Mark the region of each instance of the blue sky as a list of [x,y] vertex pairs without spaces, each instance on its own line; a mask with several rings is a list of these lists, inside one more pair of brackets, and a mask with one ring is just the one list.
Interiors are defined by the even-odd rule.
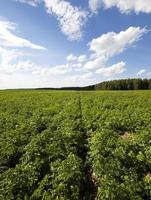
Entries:
[[44,87],[81,86],[92,84],[106,80],[137,77],[146,78],[151,78],[151,19],[151,1],[137,0],[127,1],[123,0],[35,0],[1,0],[0,9],[0,88],[21,88]]

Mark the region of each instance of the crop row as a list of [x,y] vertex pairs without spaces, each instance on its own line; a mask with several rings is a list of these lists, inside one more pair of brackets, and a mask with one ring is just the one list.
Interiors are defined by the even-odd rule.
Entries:
[[[59,109],[54,109],[56,105],[53,105],[53,113],[51,110],[52,104],[50,108],[45,105],[39,109],[34,110],[30,118],[28,118],[26,123],[22,125],[22,118],[20,123],[16,129],[7,131],[3,130],[1,138],[2,138],[1,143],[2,146],[1,151],[1,161],[4,160],[1,164],[0,189],[1,199],[60,199],[79,199],[82,194],[83,170],[83,164],[81,156],[83,145],[83,137],[81,133],[80,121],[81,115],[79,112],[79,98],[64,97],[64,99],[59,97],[57,104],[59,105]],[[26,115],[23,112],[23,117]]]
[[92,169],[92,178],[94,183],[97,188],[97,199],[103,200],[107,199],[114,200],[118,199],[127,200],[133,199],[140,200],[149,200],[151,196],[151,124],[151,96],[137,93],[136,98],[134,94],[123,94],[118,95],[114,93],[108,93],[101,96],[93,93],[94,97],[87,95],[83,98],[82,106],[83,108],[83,116],[89,137],[88,144],[90,149],[88,154],[88,158]]

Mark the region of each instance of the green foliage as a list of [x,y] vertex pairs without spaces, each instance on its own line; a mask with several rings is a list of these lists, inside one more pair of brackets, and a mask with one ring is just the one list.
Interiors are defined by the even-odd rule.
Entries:
[[[96,92],[50,91],[36,90],[0,91],[0,200],[75,200],[86,199],[115,200],[119,199],[124,200],[149,200],[151,196],[151,95],[150,91],[138,91],[116,92],[112,91]],[[129,89],[133,86],[133,82],[127,81]],[[138,88],[140,81],[134,81]],[[140,84],[149,84],[145,80]],[[120,81],[123,89],[125,83]]]
[[[150,104],[151,98],[148,93],[143,92],[115,93],[116,92],[104,93],[95,93],[93,97],[85,96],[82,103],[84,108],[83,115],[85,119],[85,123],[90,135],[89,140],[89,145],[90,149],[88,158],[93,171],[93,176],[98,185],[97,198],[102,200],[106,199],[113,200],[120,199],[125,200],[144,199],[150,199],[151,195],[150,184],[151,160],[151,136],[150,132],[151,128],[151,116],[150,118],[151,110]],[[93,106],[92,113],[89,106],[85,106],[86,102],[90,102]]]
[[81,164],[81,163],[80,159],[73,154],[70,153],[66,159],[61,162],[59,159],[51,164],[52,180],[52,190],[51,199],[63,200],[70,199],[74,199],[76,200],[80,199],[80,188],[82,179]]
[[151,83],[151,79],[121,79],[123,80],[119,80],[107,81],[94,85],[94,89],[97,90],[138,90],[142,89],[142,90],[146,89],[150,89]]

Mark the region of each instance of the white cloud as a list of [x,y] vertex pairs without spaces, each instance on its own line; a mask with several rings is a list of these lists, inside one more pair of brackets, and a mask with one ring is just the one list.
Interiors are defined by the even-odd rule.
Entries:
[[33,49],[44,50],[45,48],[41,46],[37,45],[34,44],[27,40],[16,36],[13,32],[16,31],[16,25],[8,21],[4,20],[0,20],[0,65],[0,70],[1,76],[13,74],[18,73],[31,72],[39,68],[36,64],[32,62],[28,59],[27,60],[23,59],[22,61],[22,57],[25,57],[24,51],[22,51],[18,50],[19,46],[21,48],[27,47]]
[[[104,34],[99,37],[92,40],[89,44],[89,48],[92,52],[89,57],[89,58],[86,56],[83,63],[78,63],[76,64],[80,65],[80,70],[78,69],[77,71],[83,71],[87,72],[96,70],[96,74],[100,74],[103,76],[108,77],[119,74],[123,73],[126,69],[126,63],[124,62],[120,62],[111,66],[107,66],[107,61],[108,63],[109,59],[123,52],[128,48],[137,42],[143,35],[143,34],[147,32],[146,28],[134,27],[130,27],[124,31],[118,32],[120,33],[111,32]],[[71,54],[67,57],[67,61],[72,62],[77,62],[80,57]]]
[[42,1],[40,0],[14,0],[21,3],[25,3],[30,5],[31,6],[35,7],[38,6],[36,5]]
[[115,64],[109,67],[105,67],[101,68],[96,71],[97,74],[101,74],[103,76],[109,77],[115,75],[123,73],[126,69],[126,63],[125,62],[121,62],[116,64]]
[[106,59],[104,58],[106,57],[100,57],[102,56],[98,57],[97,58],[93,60],[89,60],[89,61],[85,63],[84,68],[88,70],[91,70],[99,68],[105,66]]
[[31,72],[38,69],[38,66],[34,63],[29,60],[24,60],[26,61],[22,60],[19,60],[18,62],[12,65],[11,64],[11,68],[12,68],[16,69],[14,70],[18,72],[19,71],[27,72],[31,71]]
[[16,51],[18,50],[10,49],[6,49],[0,46],[0,71],[6,73],[10,73],[16,71],[15,67],[13,65],[14,62],[17,62],[17,60],[19,57],[20,55],[21,57],[21,52]]
[[98,11],[98,10],[101,6],[101,0],[89,0],[89,7],[91,11],[91,12],[96,14]]
[[1,46],[13,47],[17,47],[17,48],[21,47],[24,48],[22,47],[26,48],[25,47],[33,49],[42,50],[46,50],[46,48],[35,44],[28,40],[20,37],[18,35],[17,37],[15,33],[14,33],[16,30],[16,26],[15,24],[5,20],[0,20],[0,38]]
[[93,53],[90,55],[90,59],[84,64],[84,68],[88,70],[93,70],[99,68],[105,68],[106,64],[110,58],[117,55],[121,53],[129,47],[136,43],[142,36],[147,30],[144,28],[141,29],[140,27],[129,27],[127,30],[119,32],[120,33],[111,32],[104,34],[99,37],[92,40],[89,44],[89,51],[90,49]]
[[84,54],[79,56],[75,56],[72,54],[71,54],[67,56],[66,59],[68,62],[77,62],[82,63],[86,61],[87,60],[87,56]]
[[11,62],[5,63],[5,66],[4,63],[0,63],[0,72],[2,72],[6,74],[24,73],[26,73],[26,72],[34,75],[43,76],[49,76],[64,75],[70,72],[72,70],[70,69],[68,64],[62,65],[51,67],[45,66],[41,66],[35,63],[30,61],[31,60],[20,60],[12,64],[13,59],[12,58]]
[[151,1],[149,0],[103,0],[103,2],[106,8],[110,8],[114,6],[115,6],[123,13],[127,13],[131,11],[135,11],[137,13],[142,12],[147,13],[151,13]]
[[68,1],[60,0],[43,0],[48,13],[50,14],[54,14],[56,16],[60,26],[61,30],[69,39],[73,40],[77,40],[81,38],[82,36],[82,29],[86,22],[88,13],[85,11],[75,6],[72,6]]
[[150,71],[146,69],[143,69],[139,71],[136,73],[137,76],[150,78],[151,76],[151,72]]
[[66,59],[68,62],[76,61],[77,59],[77,57],[72,54],[71,54],[67,56]]
[[[92,72],[83,73],[80,69],[80,73],[78,76],[75,72],[78,67],[82,69],[82,65],[79,63],[72,64],[68,63],[65,64],[52,67],[48,66],[41,66],[29,60],[22,60],[21,61],[19,52],[15,51],[16,50],[5,49],[1,47],[0,48],[0,87],[3,88],[25,88],[32,87],[30,88],[37,87],[57,87],[58,84],[60,88],[64,83],[64,86],[88,85],[88,84],[93,82],[94,81]],[[8,59],[5,60],[6,54]],[[75,65],[77,66],[72,66]],[[15,76],[15,81],[14,79]]]
[[1,65],[5,65],[4,66],[11,62],[12,60],[16,59],[19,55],[20,53],[15,50],[9,50],[11,49],[8,50],[4,48],[3,49],[0,45],[0,61]]
[[33,71],[32,73],[35,75],[45,76],[58,75],[64,75],[70,72],[71,69],[70,69],[68,64],[64,64],[66,65],[60,65],[53,67],[49,68],[51,67],[47,68],[49,67],[40,67]]
[[7,74],[11,74],[17,72],[25,72],[32,71],[36,69],[37,69],[37,68],[36,64],[35,64],[28,60],[19,60],[22,55],[22,53],[17,51],[18,50],[13,50],[7,49],[0,47],[0,72],[6,73]]
[[77,60],[78,62],[82,62],[81,63],[86,61],[87,60],[87,56],[83,54],[84,55],[80,55]]
[[23,73],[30,73],[34,75],[44,76],[59,75],[63,75],[68,73],[72,70],[71,69],[68,64],[51,67],[49,66],[41,66],[27,59],[28,60],[23,59],[23,60],[21,59],[22,53],[17,51],[17,50],[12,49],[8,49],[1,47],[0,48],[0,72],[4,74],[8,74]]
[[140,39],[145,32],[147,31],[146,28],[141,29],[140,27],[129,27],[127,30],[119,32],[120,33],[111,32],[104,34],[99,37],[92,40],[89,45],[91,51],[94,51],[97,56],[102,56],[107,58],[107,59],[121,53],[127,48],[129,47]]
[[105,8],[108,9],[112,7],[117,7],[120,11],[120,12],[124,13],[128,13],[132,11],[136,12],[137,13],[143,12],[144,13],[151,13],[151,1],[149,0],[89,0],[89,6],[91,10],[93,13],[97,13],[98,9],[102,6],[100,5],[104,5]]
[[140,70],[137,74],[137,76],[140,76],[144,74],[145,72],[146,74],[146,69],[144,69]]

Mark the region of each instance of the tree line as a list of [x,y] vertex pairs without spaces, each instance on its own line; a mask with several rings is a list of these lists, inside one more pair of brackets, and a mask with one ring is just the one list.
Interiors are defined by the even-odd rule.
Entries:
[[140,90],[151,89],[151,79],[120,79],[122,80],[119,80],[105,81],[92,86],[85,87],[84,89],[89,90]]

